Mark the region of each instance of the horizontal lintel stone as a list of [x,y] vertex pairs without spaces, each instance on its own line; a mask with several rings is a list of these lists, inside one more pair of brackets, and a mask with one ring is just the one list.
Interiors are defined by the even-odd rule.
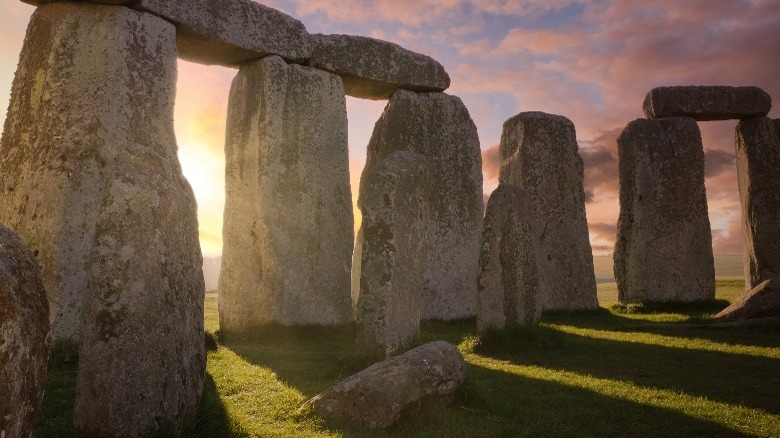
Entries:
[[[302,22],[279,11],[249,0],[89,0],[93,3],[123,5],[137,10],[151,13],[175,24],[177,28],[177,45],[181,59],[198,63],[212,65],[235,66],[249,60],[275,54],[291,63],[305,63],[311,55],[311,39]],[[21,0],[37,6],[48,3],[60,2],[62,0]]]
[[368,37],[348,35],[331,35],[313,34],[312,38],[313,52],[308,65],[340,75],[343,79],[346,93],[351,96],[376,100],[389,99],[393,92],[398,88],[421,92],[442,91],[448,88],[450,84],[449,76],[441,64],[429,56],[414,52],[393,43]]
[[649,91],[644,100],[643,109],[647,118],[652,119],[674,116],[680,116],[691,117],[698,121],[704,121],[738,119],[767,115],[771,108],[771,98],[763,89],[753,86],[736,87],[730,86],[670,86],[655,88]]

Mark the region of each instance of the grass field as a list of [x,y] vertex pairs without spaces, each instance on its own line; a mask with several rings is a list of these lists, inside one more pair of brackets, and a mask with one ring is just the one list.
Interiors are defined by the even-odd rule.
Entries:
[[[469,365],[466,382],[458,392],[453,406],[415,409],[389,431],[376,432],[354,427],[343,428],[329,427],[317,419],[296,412],[298,407],[308,398],[367,365],[355,352],[351,328],[301,330],[270,328],[255,333],[256,340],[235,340],[212,346],[209,352],[205,388],[194,437],[245,436],[443,436],[447,437],[554,436],[718,437],[725,436],[780,436],[780,332],[754,328],[676,327],[669,322],[705,321],[742,292],[742,279],[719,279],[716,302],[686,306],[619,309],[611,307],[616,297],[614,284],[599,284],[601,311],[572,314],[546,314],[539,328],[475,337],[474,321],[423,324],[420,342],[442,339],[460,346]],[[36,432],[37,437],[70,437],[76,364],[64,364],[50,372],[43,409]],[[206,332],[217,332],[217,295],[209,294],[206,301]]]

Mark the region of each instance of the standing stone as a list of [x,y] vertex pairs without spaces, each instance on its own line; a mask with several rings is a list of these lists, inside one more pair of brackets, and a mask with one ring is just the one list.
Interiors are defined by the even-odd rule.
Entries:
[[76,322],[81,322],[80,362],[76,391],[75,422],[78,433],[89,436],[138,436],[180,429],[185,421],[194,417],[201,394],[205,361],[203,338],[203,283],[194,197],[179,168],[173,125],[177,57],[174,26],[159,18],[122,7],[81,4],[54,4],[39,7],[32,17],[16,77],[0,153],[0,210],[3,220],[14,226],[38,253],[59,337],[76,337]]
[[673,302],[685,302],[713,299],[715,290],[713,253],[704,180],[704,156],[700,132],[695,120],[683,116],[653,120],[639,119],[628,124],[618,138],[618,148],[620,187],[620,212],[614,258],[614,267],[618,290],[618,298],[621,303],[648,301]]
[[536,325],[541,317],[542,305],[542,297],[539,293],[540,278],[538,270],[539,234],[537,219],[529,195],[523,190],[510,184],[500,184],[489,198],[485,217],[479,275],[477,324],[478,331],[483,332],[490,328],[500,329],[506,326],[529,326]]
[[364,191],[360,193],[359,204],[362,214],[362,224],[357,238],[353,271],[352,296],[357,326],[357,340],[360,350],[366,354],[387,356],[411,344],[418,336],[424,283],[424,268],[427,257],[427,223],[430,183],[430,161],[422,155],[406,151],[395,151],[362,177],[367,179],[361,184]]
[[744,268],[746,279],[746,290],[753,289],[763,281],[775,277],[780,277],[780,179],[777,174],[780,170],[780,120],[772,120],[766,117],[742,119],[736,127],[736,150],[739,188],[742,208],[744,252]]
[[675,116],[691,117],[699,121],[724,120],[760,116],[765,116],[771,110],[771,97],[763,90],[755,86],[743,87],[719,86],[672,86],[654,88],[646,95],[643,106],[644,114],[651,119]]
[[33,423],[42,399],[47,370],[47,363],[50,341],[49,334],[48,304],[39,269],[35,257],[18,236],[0,224],[0,395],[0,437],[32,437]]
[[543,308],[549,310],[581,310],[598,308],[592,252],[588,232],[585,208],[583,182],[583,163],[578,151],[574,125],[566,117],[538,112],[523,112],[507,120],[504,124],[500,148],[501,164],[499,179],[501,183],[508,183],[524,189],[529,196],[539,222],[539,233],[536,237],[541,252],[539,262],[540,294],[543,298]]
[[228,113],[226,148],[226,200],[223,231],[223,262],[219,285],[220,295],[219,311],[221,330],[237,332],[259,325],[274,322],[288,326],[313,324],[324,325],[351,323],[350,276],[354,229],[348,163],[346,103],[341,79],[333,74],[298,65],[287,65],[280,57],[272,56],[243,65],[232,85]]
[[[311,55],[312,48],[310,36],[300,21],[284,13],[251,0],[88,0],[94,3],[119,4],[156,15],[174,24],[177,29],[177,44],[180,57],[191,62],[229,66],[237,66],[246,61],[274,54],[292,62],[305,63]],[[21,0],[27,3],[38,5],[55,2],[69,2],[74,0]]]
[[424,299],[422,318],[449,320],[476,315],[476,291],[483,212],[481,155],[476,127],[461,100],[457,97],[441,93],[420,93],[399,89],[393,95],[376,125],[368,147],[364,175],[395,150],[406,150],[425,155],[432,163],[430,212],[428,229],[429,253],[426,265]]
[[393,43],[363,36],[345,35],[330,35],[312,34],[313,50],[310,66],[342,75],[346,93],[351,96],[370,99],[389,99],[395,90],[399,88],[416,91],[443,91],[450,86],[450,78],[442,65],[429,56],[413,52]]

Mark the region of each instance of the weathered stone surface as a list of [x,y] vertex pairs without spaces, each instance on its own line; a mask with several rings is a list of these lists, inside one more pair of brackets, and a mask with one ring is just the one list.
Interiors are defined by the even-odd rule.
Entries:
[[164,424],[175,429],[195,414],[201,392],[205,357],[203,349],[203,287],[195,202],[177,161],[173,116],[177,60],[174,26],[155,16],[117,6],[54,4],[40,7],[33,14],[13,90],[0,153],[0,211],[4,222],[16,228],[38,254],[60,337],[76,337],[75,323],[82,322],[75,416],[77,430],[88,436],[135,436],[151,434]]
[[368,37],[349,35],[328,35],[316,34],[312,36],[313,50],[309,65],[319,69],[330,71],[343,77],[346,94],[351,96],[370,99],[389,99],[395,90],[399,88],[415,91],[443,91],[450,86],[450,78],[442,65],[431,57],[408,50],[396,44]]
[[644,301],[683,302],[713,299],[715,290],[713,253],[704,182],[704,155],[699,127],[692,118],[674,117],[654,120],[638,119],[628,124],[618,138],[620,182],[620,212],[614,258],[614,266],[620,302],[627,303]]
[[699,121],[738,119],[757,116],[765,116],[771,110],[771,98],[764,90],[753,86],[743,87],[721,86],[673,86],[669,87],[658,87],[649,91],[644,100],[643,109],[646,116],[651,119],[674,116],[682,116],[691,117]]
[[[281,12],[251,0],[87,0],[96,3],[125,5],[140,11],[149,12],[175,24],[177,29],[177,44],[180,57],[191,62],[229,66],[237,66],[243,62],[273,54],[292,62],[304,63],[311,57],[312,46],[308,32],[300,21]],[[21,0],[36,5],[71,0]]]
[[426,344],[400,355],[375,364],[356,374],[340,382],[308,401],[305,406],[321,417],[334,420],[345,419],[360,423],[372,428],[384,428],[393,424],[405,408],[426,401],[450,398],[465,379],[466,365],[464,358],[455,346],[441,341]]
[[742,209],[744,253],[744,268],[746,280],[746,290],[752,289],[765,280],[780,276],[780,179],[777,174],[780,170],[780,120],[771,120],[765,116],[741,120],[736,129],[736,149],[738,178]]
[[366,354],[387,356],[411,344],[418,336],[424,283],[424,268],[428,255],[427,223],[430,185],[430,161],[422,155],[406,151],[395,151],[365,175],[358,203],[362,213],[362,222],[356,245],[353,267],[352,297],[357,327],[357,340],[360,350]]
[[539,221],[540,233],[537,237],[541,251],[539,259],[540,292],[545,310],[578,310],[598,308],[592,252],[588,232],[585,208],[583,182],[583,163],[578,151],[574,125],[566,117],[538,112],[523,112],[507,120],[504,124],[500,148],[501,164],[499,179],[503,183],[508,183],[524,189],[530,198]]
[[376,125],[368,147],[365,173],[395,150],[406,150],[422,154],[430,160],[432,165],[431,197],[428,234],[429,254],[426,266],[426,281],[422,318],[449,320],[472,316],[476,314],[476,291],[483,213],[481,152],[476,128],[461,100],[443,93],[420,93],[399,89],[393,95]]
[[719,322],[729,322],[760,318],[771,318],[780,317],[780,278],[773,278],[763,281],[751,290],[738,298],[729,306],[715,316],[715,320]]
[[477,327],[481,333],[490,328],[498,329],[508,326],[535,326],[540,320],[543,304],[539,289],[540,282],[537,256],[540,252],[538,221],[529,196],[524,190],[510,184],[500,184],[498,188],[492,193],[488,202],[484,224],[480,265],[477,307]]
[[314,324],[326,325],[350,323],[353,319],[350,292],[350,274],[354,230],[348,164],[346,103],[341,79],[333,74],[297,65],[287,65],[281,58],[273,56],[243,65],[232,85],[228,113],[226,152],[226,201],[223,231],[223,262],[219,285],[220,295],[219,311],[221,329],[227,331],[242,331],[256,325],[275,322],[288,326]]
[[47,372],[47,361],[50,342],[49,333],[48,303],[35,256],[15,233],[0,224],[0,395],[0,437],[31,437],[33,424],[41,401]]

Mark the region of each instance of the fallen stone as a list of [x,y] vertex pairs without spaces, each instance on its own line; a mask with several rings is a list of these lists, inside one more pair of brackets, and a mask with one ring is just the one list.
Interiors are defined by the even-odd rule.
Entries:
[[426,344],[400,355],[375,364],[356,374],[340,382],[309,400],[304,406],[303,411],[309,409],[317,415],[329,420],[348,420],[373,428],[386,428],[398,420],[403,410],[411,406],[436,400],[451,400],[454,393],[465,381],[466,365],[464,358],[455,346],[441,341]]
[[773,278],[764,281],[735,300],[732,304],[722,311],[715,315],[714,319],[718,322],[730,322],[762,318],[775,318],[780,317],[780,278]]
[[539,234],[534,237],[539,241],[539,276],[540,280],[539,291],[545,310],[585,310],[598,308],[593,260],[587,225],[583,181],[583,163],[578,151],[574,125],[566,117],[538,112],[523,112],[507,120],[504,124],[500,148],[501,164],[499,179],[501,183],[508,183],[523,189],[530,199],[539,222]]
[[441,93],[420,93],[399,89],[393,95],[375,126],[367,151],[367,158],[364,173],[368,172],[392,152],[398,150],[407,150],[426,156],[431,162],[431,196],[428,232],[429,254],[427,262],[422,318],[448,320],[474,316],[476,312],[476,292],[483,213],[481,152],[476,127],[462,101],[457,97]]
[[396,44],[368,37],[348,35],[330,35],[312,34],[313,52],[308,65],[343,76],[346,95],[369,99],[389,99],[395,90],[399,88],[415,91],[443,91],[450,86],[450,78],[442,65],[431,57],[408,50]]
[[780,180],[777,173],[780,168],[780,120],[771,120],[767,116],[740,120],[736,130],[736,148],[738,181],[741,201],[743,226],[744,268],[746,280],[746,290],[754,288],[765,280],[780,276]]
[[346,102],[341,79],[333,74],[298,65],[288,65],[280,57],[272,56],[243,65],[233,82],[229,101],[226,149],[226,201],[223,232],[224,241],[222,270],[219,283],[220,297],[219,309],[221,330],[228,332],[240,332],[255,326],[275,322],[286,326],[347,324],[352,322],[350,275],[354,233],[348,158]]
[[673,86],[669,87],[658,87],[649,91],[644,100],[643,109],[648,119],[676,116],[690,117],[700,121],[736,119],[767,115],[771,108],[771,97],[763,90],[755,86],[743,87],[719,86]]
[[0,152],[0,214],[38,253],[58,335],[78,339],[77,323],[81,325],[79,370],[76,386],[75,424],[77,433],[88,436],[151,436],[164,426],[174,432],[195,416],[200,399],[205,363],[203,335],[203,286],[195,201],[178,163],[173,121],[177,58],[174,26],[158,17],[119,6],[80,4],[53,4],[39,7],[32,16],[14,84]]
[[500,184],[498,188],[492,193],[488,202],[484,225],[480,266],[477,307],[477,325],[479,333],[491,328],[499,329],[508,326],[532,326],[538,324],[542,310],[542,298],[539,294],[539,286],[540,282],[537,256],[539,252],[538,239],[539,233],[537,219],[530,199],[527,193],[518,187],[508,184]]
[[408,346],[418,337],[424,282],[424,268],[428,255],[427,223],[430,185],[430,161],[422,155],[406,151],[395,151],[365,175],[358,203],[362,214],[362,222],[356,243],[353,270],[352,295],[357,331],[358,348],[365,354],[387,356]]
[[711,234],[704,180],[704,155],[700,131],[694,119],[685,117],[673,117],[654,120],[638,119],[628,124],[618,138],[620,189],[620,211],[614,258],[614,266],[619,302],[626,303],[647,301],[664,302],[686,302],[714,299],[715,285]]
[[48,303],[35,256],[15,233],[0,224],[0,365],[0,437],[32,437],[33,425],[42,399],[47,370],[47,362],[50,343],[48,311]]
[[[176,25],[179,55],[183,59],[197,63],[235,67],[246,61],[270,55],[277,55],[290,62],[304,63],[310,58],[312,48],[309,34],[300,21],[281,12],[251,0],[88,0],[95,3],[122,5],[156,15]],[[71,0],[21,0],[36,5]]]

